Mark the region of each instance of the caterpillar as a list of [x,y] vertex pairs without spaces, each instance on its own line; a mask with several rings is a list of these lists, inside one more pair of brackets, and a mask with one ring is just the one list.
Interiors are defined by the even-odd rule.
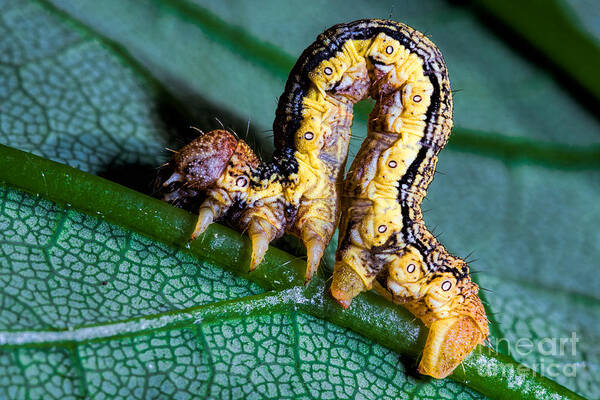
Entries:
[[[439,151],[446,145],[452,126],[452,99],[445,62],[437,47],[420,32],[395,21],[365,19],[334,26],[322,33],[301,55],[292,70],[278,103],[274,125],[275,148],[272,161],[260,161],[245,142],[224,130],[212,131],[202,135],[176,153],[169,164],[172,174],[164,182],[164,199],[171,202],[204,196],[192,238],[196,238],[216,219],[226,220],[248,233],[252,242],[251,270],[260,263],[270,242],[286,232],[299,236],[307,248],[307,281],[312,277],[342,213],[337,253],[330,293],[340,305],[347,308],[353,298],[361,292],[373,288],[389,299],[404,306],[430,328],[419,366],[419,372],[438,378],[445,377],[480,343],[488,337],[487,317],[478,296],[478,286],[471,281],[466,262],[450,254],[427,229],[423,221],[420,204],[433,177]],[[376,100],[369,118],[367,135],[344,181],[342,176],[347,156],[354,104],[367,96]]]

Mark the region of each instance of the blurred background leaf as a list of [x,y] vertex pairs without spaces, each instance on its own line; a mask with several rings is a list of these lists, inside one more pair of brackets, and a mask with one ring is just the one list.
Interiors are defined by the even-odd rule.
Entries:
[[[324,29],[338,22],[389,15],[426,33],[442,49],[455,91],[455,129],[448,149],[441,153],[438,173],[425,203],[426,219],[450,250],[461,256],[473,252],[476,279],[484,288],[495,340],[506,338],[496,347],[588,398],[600,397],[600,353],[595,345],[600,339],[600,301],[598,293],[600,158],[597,86],[588,72],[570,66],[597,62],[598,31],[595,22],[600,8],[594,2],[545,2],[547,11],[511,20],[512,1],[499,9],[478,1],[474,6],[442,1],[362,3],[308,1],[294,6],[282,3],[200,2],[181,0],[44,2],[0,1],[0,142],[58,161],[146,192],[157,167],[166,157],[165,146],[179,147],[193,135],[185,128],[192,124],[206,130],[226,125],[244,136],[267,156],[272,148],[270,127],[277,99],[296,56]],[[168,386],[199,379],[214,397],[235,397],[266,392],[269,398],[295,394],[341,397],[415,396],[436,398],[478,395],[450,381],[417,383],[396,360],[393,352],[324,322],[276,314],[263,316],[260,324],[283,336],[280,342],[255,338],[257,320],[231,319],[214,328],[224,339],[200,343],[198,332],[187,330],[153,335],[136,343],[108,343],[86,353],[85,365],[66,348],[39,351],[23,348],[2,354],[3,385],[6,397],[38,397],[33,390],[71,386],[74,397],[81,389],[100,396],[104,382],[114,381],[111,370],[128,377],[123,386],[158,388],[168,395]],[[259,289],[207,266],[198,267],[184,255],[72,211],[64,211],[40,199],[6,188],[3,192],[2,276],[7,288],[2,292],[2,329],[55,329],[123,319],[258,293]],[[143,365],[137,369],[117,369],[119,361],[101,364],[122,345],[142,353],[147,339],[152,359],[169,359],[168,351],[188,351],[193,368],[166,378]],[[217,373],[278,349],[283,360],[259,380],[241,372],[233,377]],[[574,331],[579,339],[575,353],[546,351],[544,339],[569,338]],[[351,154],[355,153],[366,131],[363,111],[354,125]],[[317,340],[306,353],[289,353],[300,344],[303,329]],[[346,354],[360,354],[367,358],[355,360],[369,378],[359,378]],[[145,257],[131,257],[128,243],[142,241]],[[531,352],[515,352],[518,338],[535,341]],[[166,283],[140,296],[137,290],[155,280]],[[543,32],[548,27],[564,33],[558,41]],[[372,353],[355,351],[361,341]],[[359,392],[367,381],[374,393]],[[147,273],[137,264],[148,258]],[[99,311],[99,304],[112,307],[111,312]],[[130,293],[119,303],[117,292]],[[563,369],[574,365],[574,377]],[[209,343],[212,362],[205,358]],[[101,288],[100,297],[87,296]],[[118,265],[124,279],[115,276]],[[87,272],[93,281],[84,285]]]

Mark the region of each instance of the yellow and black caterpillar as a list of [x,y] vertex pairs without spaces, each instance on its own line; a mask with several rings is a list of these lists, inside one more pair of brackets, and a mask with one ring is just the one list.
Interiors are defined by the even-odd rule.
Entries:
[[[245,143],[223,130],[206,133],[179,151],[170,163],[175,172],[163,184],[171,190],[164,198],[170,200],[203,193],[206,197],[200,208],[198,223],[193,237],[197,237],[214,219],[225,218],[250,234],[253,246],[251,269],[260,263],[270,241],[288,231],[298,236],[306,243],[308,257],[306,278],[310,279],[337,224],[341,194],[343,214],[331,294],[342,306],[348,307],[352,298],[373,286],[390,299],[405,306],[431,328],[419,367],[420,372],[436,377],[447,376],[476,345],[488,338],[488,326],[483,307],[477,295],[479,287],[470,280],[468,266],[464,261],[449,254],[428,230],[423,222],[420,205],[434,174],[438,153],[446,144],[452,125],[452,101],[446,67],[442,55],[433,43],[419,32],[401,23],[382,20],[359,20],[330,28],[303,52],[292,71],[278,105],[274,124],[275,150],[272,162],[260,162]],[[376,100],[368,125],[368,133],[341,189],[342,174],[347,156],[353,104],[368,96]]]

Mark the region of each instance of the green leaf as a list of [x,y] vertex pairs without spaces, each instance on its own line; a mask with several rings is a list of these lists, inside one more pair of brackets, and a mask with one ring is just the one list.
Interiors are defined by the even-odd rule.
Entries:
[[139,80],[136,68],[127,65],[115,54],[108,51],[104,45],[95,38],[84,34],[56,16],[49,14],[36,3],[3,0],[0,6],[2,13],[1,33],[2,39],[2,61],[0,69],[2,111],[0,119],[2,142],[94,173],[104,172],[106,168],[130,164],[154,164],[161,154],[170,129],[160,117],[160,93],[152,82]]
[[[597,120],[587,110],[580,107],[547,71],[523,59],[484,26],[469,10],[451,5],[444,1],[429,1],[422,6],[402,7],[392,1],[366,5],[360,2],[342,7],[332,3],[329,9],[312,6],[295,7],[273,0],[264,3],[259,7],[251,3],[231,6],[224,2],[207,2],[188,0],[153,1],[148,4],[110,0],[101,2],[53,0],[55,4],[96,31],[123,46],[190,108],[203,107],[206,100],[244,121],[248,119],[261,130],[270,129],[276,104],[290,69],[298,55],[323,30],[334,23],[369,17],[394,17],[428,34],[441,50],[448,65],[454,91],[456,138],[464,131],[498,132],[510,137],[528,138],[543,142],[568,143],[572,145],[597,144]],[[355,145],[359,145],[366,131],[363,120],[354,129],[357,138]],[[564,135],[574,130],[577,135]],[[158,25],[169,29],[158,30]]]
[[[563,78],[568,77],[575,83],[595,97],[596,105],[600,103],[600,79],[596,72],[600,67],[600,46],[598,39],[597,23],[592,25],[595,10],[592,4],[588,5],[573,2],[573,7],[556,0],[531,0],[525,3],[516,1],[496,2],[488,0],[476,0],[475,3],[483,7],[486,12],[496,17],[504,24],[512,28],[515,32],[533,45],[533,49],[538,51],[546,57],[560,69]],[[581,22],[581,27],[577,25],[578,17]],[[590,25],[589,33],[586,25]]]
[[[414,360],[423,344],[428,331],[405,310],[370,292],[359,296],[348,310],[341,309],[328,295],[326,277],[316,276],[307,287],[302,285],[305,265],[301,260],[270,247],[261,266],[251,273],[246,272],[250,243],[235,232],[214,223],[200,239],[192,243],[188,250],[205,260],[196,268],[187,262],[190,257],[166,246],[184,243],[194,226],[194,216],[131,190],[80,171],[0,145],[0,180],[29,192],[41,193],[36,197],[9,186],[2,190],[4,213],[0,217],[11,240],[0,240],[4,267],[0,276],[6,283],[2,294],[8,311],[0,321],[0,365],[7,369],[0,386],[7,395],[46,396],[62,397],[66,385],[92,397],[170,396],[177,387],[181,396],[199,395],[198,379],[206,383],[205,395],[217,398],[254,396],[268,389],[269,397],[380,397],[382,392],[403,395],[418,393],[426,397],[481,397],[476,393],[450,380],[416,379],[410,376],[394,351]],[[452,375],[454,379],[496,399],[503,396],[573,398],[580,397],[508,358],[479,346]],[[212,264],[218,264],[272,291],[252,296],[259,290],[242,278],[228,274]],[[32,228],[49,227],[42,243],[33,235]],[[218,301],[223,292],[229,291],[230,300]],[[331,322],[362,334],[365,338],[336,326]],[[61,207],[44,199],[49,198],[68,206]],[[210,377],[202,380],[206,369]]]
[[[309,396],[322,397],[479,397],[475,392],[450,380],[437,381],[412,378],[422,330],[405,312],[371,295],[362,296],[347,313],[328,303],[323,279],[301,292],[291,287],[299,283],[305,263],[272,249],[264,266],[249,277],[246,273],[248,248],[238,235],[216,226],[189,250],[182,247],[194,222],[191,216],[107,182],[6,150],[2,152],[1,180],[11,184],[2,189],[0,279],[1,324],[0,383],[5,397],[170,397],[176,387],[180,396],[206,394],[216,398]],[[467,9],[433,1],[423,6],[403,7],[400,19],[429,34],[447,58],[455,93],[457,129],[438,166],[446,175],[439,174],[429,193],[427,221],[445,232],[441,240],[460,255],[476,248],[480,283],[493,291],[486,294],[496,339],[507,338],[498,348],[548,375],[548,365],[576,365],[576,377],[558,371],[555,380],[590,398],[599,396],[599,311],[597,263],[599,128],[597,119],[541,66],[524,59],[485,28]],[[184,1],[122,2],[55,2],[64,12],[45,2],[1,1],[0,141],[139,188],[165,157],[162,148],[186,140],[181,127],[193,122],[204,130],[219,126],[213,116],[243,133],[250,118],[253,136],[265,149],[270,147],[269,125],[289,67],[298,53],[324,28],[338,22],[363,17],[388,16],[390,4],[330,6],[328,13],[306,4],[301,8],[278,4],[225,6]],[[492,397],[541,396],[539,390],[570,396],[563,388],[527,371],[487,376],[485,366],[510,366],[510,360],[500,355],[476,352],[453,378]],[[545,354],[544,339],[568,338],[573,331],[580,338],[575,354]],[[526,355],[516,352],[517,339],[532,339],[535,348]],[[359,115],[354,144],[359,144],[365,129]],[[43,197],[26,195],[16,186]]]

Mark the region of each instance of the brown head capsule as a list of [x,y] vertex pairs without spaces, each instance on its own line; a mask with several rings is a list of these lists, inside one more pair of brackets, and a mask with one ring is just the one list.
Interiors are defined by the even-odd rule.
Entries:
[[185,181],[187,186],[192,189],[199,190],[205,189],[214,183],[223,173],[229,161],[236,149],[238,141],[232,134],[224,130],[215,130],[203,134],[179,150],[172,159],[173,174],[165,183],[167,184],[175,180]]

